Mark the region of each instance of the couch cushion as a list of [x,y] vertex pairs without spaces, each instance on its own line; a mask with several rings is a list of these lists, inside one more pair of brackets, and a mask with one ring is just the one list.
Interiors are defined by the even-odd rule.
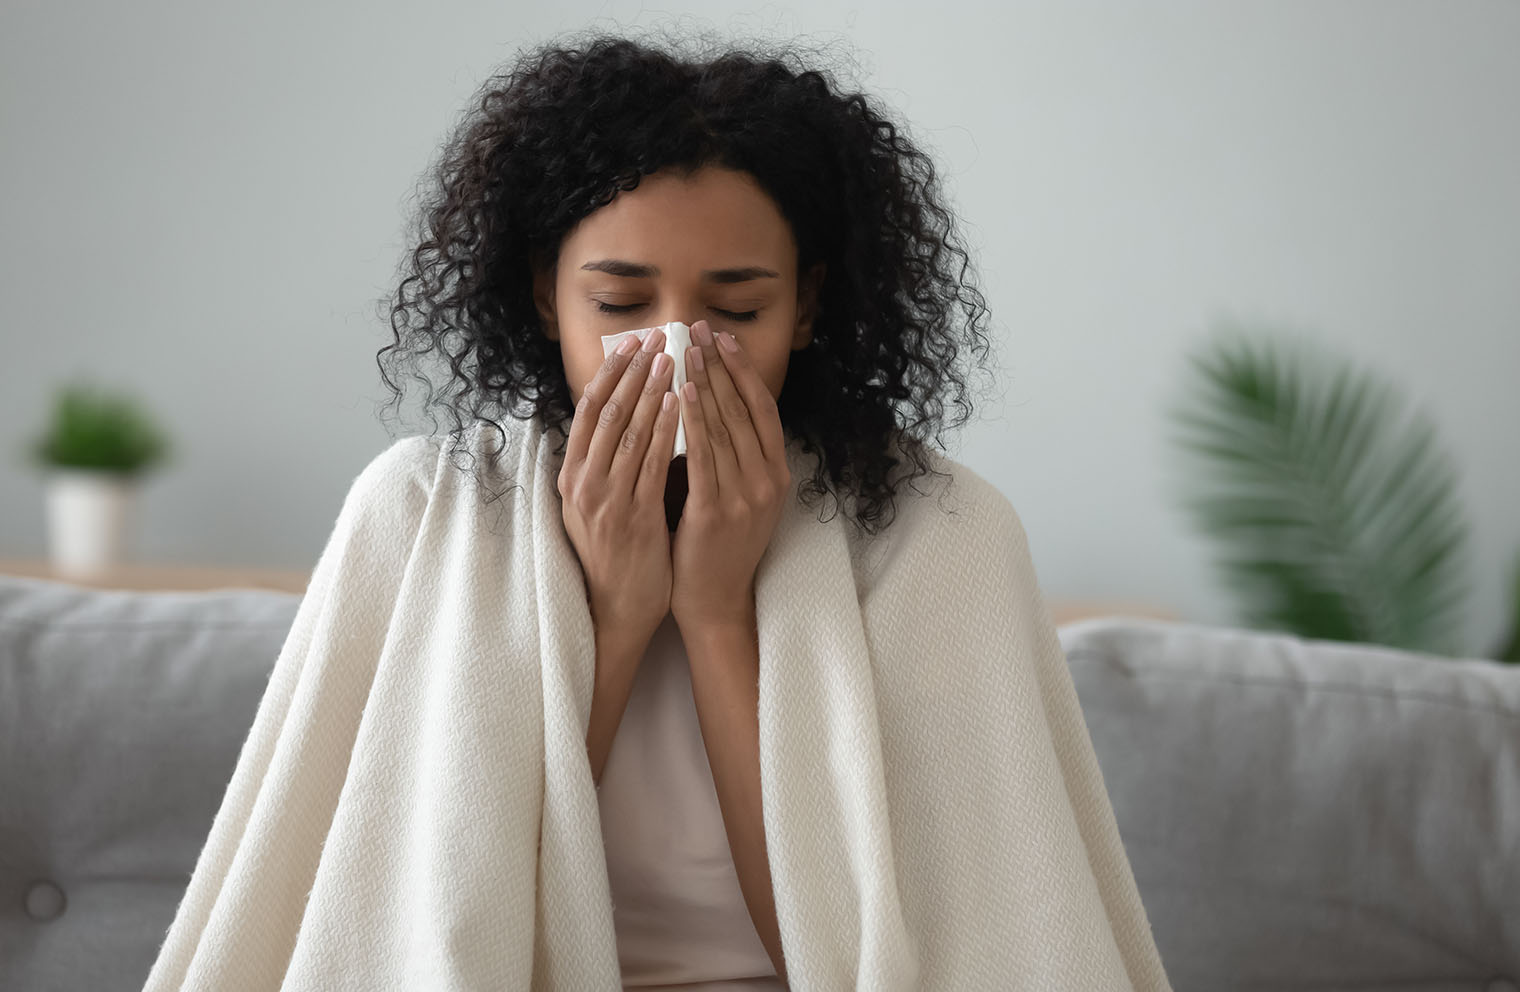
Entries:
[[295,594],[254,590],[173,593],[95,590],[62,583],[0,576],[0,964],[0,990],[140,990],[187,885],[299,601]]
[[1109,618],[1067,625],[1059,633],[1162,960],[1177,991],[1234,989],[1514,989],[1520,986],[1520,668],[1479,660],[1454,660],[1373,647],[1156,621]]

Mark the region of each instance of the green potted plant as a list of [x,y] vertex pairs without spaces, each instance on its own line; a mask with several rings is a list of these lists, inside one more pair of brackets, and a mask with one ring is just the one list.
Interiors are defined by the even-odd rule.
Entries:
[[89,573],[103,570],[124,560],[126,537],[138,478],[167,455],[168,440],[136,400],[82,383],[62,386],[42,435],[31,442],[30,455],[47,473],[47,510],[50,556],[53,566],[63,572]]
[[1464,655],[1461,609],[1467,593],[1469,528],[1458,498],[1456,469],[1437,441],[1434,425],[1373,374],[1300,340],[1224,327],[1190,359],[1195,373],[1187,404],[1172,410],[1177,440],[1191,462],[1183,500],[1197,529],[1216,544],[1222,578],[1237,595],[1244,621],[1251,626],[1289,631],[1306,637],[1365,642],[1448,655]]

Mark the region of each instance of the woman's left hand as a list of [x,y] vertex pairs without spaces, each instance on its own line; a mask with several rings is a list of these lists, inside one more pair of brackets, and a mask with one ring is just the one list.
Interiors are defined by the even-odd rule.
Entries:
[[698,398],[679,397],[687,440],[688,495],[672,543],[673,580],[671,610],[678,627],[687,632],[711,626],[754,624],[754,579],[758,563],[770,541],[792,484],[776,399],[731,334],[715,339],[705,319],[692,326],[692,337],[702,356],[701,368],[688,356],[688,392],[694,388]]

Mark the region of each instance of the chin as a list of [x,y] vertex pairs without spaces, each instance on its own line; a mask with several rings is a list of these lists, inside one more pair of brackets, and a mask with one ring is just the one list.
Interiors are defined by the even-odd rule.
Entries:
[[672,461],[668,470],[665,494],[665,503],[668,528],[673,533],[677,528],[686,499],[688,491],[687,460],[685,455],[678,455]]

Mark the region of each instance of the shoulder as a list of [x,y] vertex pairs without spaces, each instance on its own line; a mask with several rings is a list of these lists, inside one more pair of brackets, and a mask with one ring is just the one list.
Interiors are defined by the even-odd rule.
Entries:
[[362,582],[369,588],[367,594],[376,604],[393,595],[425,516],[436,475],[438,440],[425,436],[409,436],[393,441],[366,463],[351,480],[334,523],[307,586],[305,601],[313,604]]
[[489,483],[508,482],[545,469],[554,452],[538,422],[507,419],[499,421],[476,420],[457,433],[412,435],[395,439],[362,468],[351,484],[348,501],[364,504],[380,501],[403,502],[417,509],[434,499],[450,499],[475,491],[478,470]]
[[895,543],[950,548],[973,544],[1001,543],[1010,540],[1023,544],[1024,534],[1020,518],[1011,500],[992,482],[965,463],[926,446],[918,450],[930,472],[898,482],[896,489],[896,517],[883,534]]
[[967,583],[1020,584],[1034,581],[1027,539],[1022,522],[1011,500],[987,478],[961,461],[925,447],[921,455],[931,472],[908,478],[913,467],[906,468],[895,490],[895,516],[889,525],[865,543],[859,552],[857,579],[863,599],[895,600],[902,595],[910,600],[927,588],[965,589]]
[[998,487],[968,465],[931,449],[929,453],[930,465],[945,477],[939,503],[948,516],[970,521],[978,526],[998,525],[1005,526],[1018,525],[1018,515],[1011,501]]
[[365,464],[350,483],[341,513],[345,516],[393,520],[398,515],[420,513],[430,497],[437,477],[443,439],[428,435],[413,435],[394,440]]
[[898,489],[898,515],[879,536],[861,592],[861,600],[878,622],[898,614],[914,616],[925,625],[1012,609],[1021,616],[1034,616],[1041,609],[1037,578],[1025,529],[1013,503],[998,487],[963,462],[932,452],[928,458],[935,473],[906,482]]
[[413,435],[396,439],[371,459],[361,470],[353,481],[351,488],[363,492],[381,491],[420,486],[430,487],[435,474],[443,440],[435,436],[425,435]]

